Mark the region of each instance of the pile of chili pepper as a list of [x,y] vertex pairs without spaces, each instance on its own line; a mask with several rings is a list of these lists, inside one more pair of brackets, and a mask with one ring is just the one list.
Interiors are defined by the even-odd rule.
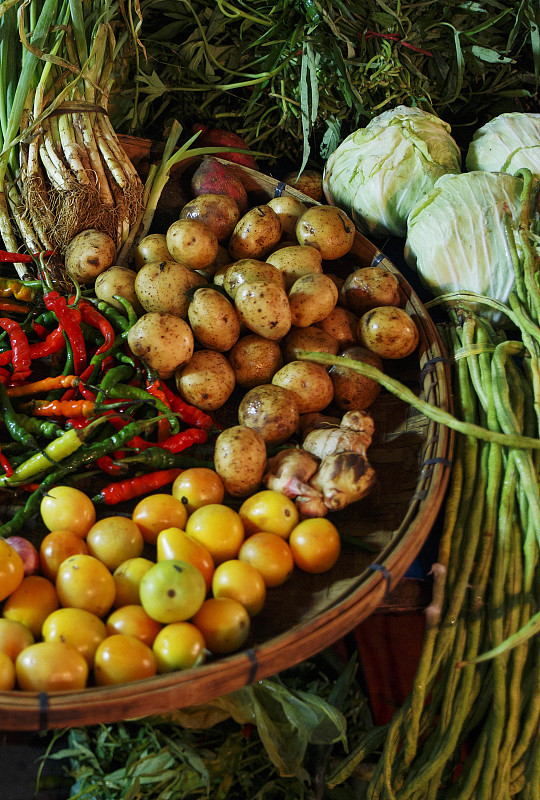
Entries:
[[[191,466],[212,466],[212,462],[199,454],[185,455],[187,448],[205,444],[217,429],[211,416],[185,402],[165,381],[132,355],[127,342],[128,333],[137,318],[129,301],[119,297],[121,310],[79,290],[68,296],[52,288],[41,256],[40,280],[0,279],[0,297],[7,296],[27,301],[25,312],[20,304],[17,313],[0,308],[0,401],[3,425],[0,431],[0,489],[25,493],[26,500],[11,520],[0,525],[0,536],[12,535],[37,512],[44,491],[60,482],[77,482],[98,474],[102,488],[93,498],[96,503],[117,504],[172,483],[181,470]],[[21,254],[4,254],[4,260],[11,256],[21,260]]]

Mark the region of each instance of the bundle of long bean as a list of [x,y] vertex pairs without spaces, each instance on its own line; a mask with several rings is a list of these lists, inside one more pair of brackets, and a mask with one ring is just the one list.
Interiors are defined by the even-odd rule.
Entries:
[[[94,227],[111,234],[118,247],[124,242],[141,209],[143,191],[140,178],[125,153],[111,125],[107,109],[115,59],[127,37],[115,38],[114,25],[118,25],[119,9],[109,3],[67,0],[32,0],[25,2],[5,0],[0,6],[0,216],[0,236],[9,250],[17,251],[22,243],[30,254],[52,249],[61,252],[79,230]],[[23,275],[27,267],[20,264],[17,271]]]

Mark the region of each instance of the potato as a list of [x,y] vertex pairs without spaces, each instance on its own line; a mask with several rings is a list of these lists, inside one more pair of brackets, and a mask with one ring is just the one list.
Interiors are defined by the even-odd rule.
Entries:
[[67,246],[64,256],[65,269],[69,276],[79,283],[85,284],[94,282],[97,276],[113,265],[116,259],[116,247],[114,241],[108,234],[93,228],[82,231],[75,236]]
[[162,233],[151,233],[141,239],[135,249],[134,256],[134,266],[136,271],[139,271],[146,263],[150,263],[156,261],[172,261],[174,260],[168,250],[166,242],[166,234]]
[[358,317],[348,310],[340,306],[336,306],[324,319],[314,325],[329,334],[338,341],[340,351],[357,343],[357,335]]
[[229,252],[234,259],[252,258],[264,260],[266,256],[280,240],[282,231],[280,219],[274,210],[268,205],[263,204],[250,209],[239,221],[235,227],[229,241]]
[[298,218],[308,207],[300,200],[292,195],[283,194],[268,201],[268,205],[276,212],[280,220],[282,228],[282,238],[291,239],[295,239],[296,222]]
[[249,258],[234,261],[225,272],[222,285],[228,295],[234,299],[237,290],[240,285],[247,282],[261,281],[267,281],[275,283],[284,288],[285,284],[282,273],[274,266],[264,261]]
[[323,196],[323,176],[319,171],[311,169],[305,169],[300,172],[294,171],[287,174],[284,179],[285,183],[316,201],[322,200]]
[[135,290],[140,303],[146,312],[159,312],[175,314],[183,318],[187,317],[189,302],[186,292],[193,287],[193,276],[190,270],[175,261],[169,262],[151,262],[142,267],[137,274],[135,282]]
[[137,275],[135,271],[122,266],[112,266],[99,275],[96,279],[94,287],[95,294],[97,298],[120,310],[124,310],[121,302],[115,299],[115,296],[121,296],[128,300],[132,305],[137,314],[142,314],[143,310],[135,291],[135,282]]
[[360,343],[376,354],[381,358],[390,359],[399,359],[408,356],[417,348],[419,341],[419,331],[412,317],[402,308],[391,306],[382,306],[370,310],[361,317],[358,324],[358,338]]
[[275,250],[267,256],[267,262],[275,266],[283,275],[287,292],[291,288],[295,281],[300,277],[307,274],[320,274],[323,272],[322,263],[322,257],[319,251],[314,248],[297,245],[293,245]]
[[228,266],[232,263],[232,259],[229,254],[227,248],[222,245],[218,245],[218,251],[216,257],[213,262],[206,267],[205,268],[196,270],[195,272],[203,276],[208,281],[212,282],[216,274],[220,270]]
[[234,373],[225,356],[221,353],[210,350],[200,350],[194,352],[190,360],[183,368],[176,371],[175,380],[178,391],[185,401],[206,411],[211,411],[221,408],[233,392],[235,385],[235,378]]
[[229,238],[241,216],[239,208],[233,197],[223,194],[207,194],[199,195],[188,202],[181,210],[180,219],[196,219],[204,223],[212,230],[219,243]]
[[278,342],[264,338],[256,334],[250,333],[240,337],[227,356],[235,375],[237,384],[246,390],[263,384],[270,383],[274,374],[283,364],[282,352]]
[[319,250],[324,260],[335,260],[345,255],[351,250],[355,237],[355,226],[345,212],[333,206],[320,205],[311,207],[298,218],[296,228],[296,234],[299,244],[311,246]]
[[401,306],[401,300],[399,282],[396,276],[383,267],[376,266],[360,268],[349,274],[345,279],[341,291],[346,307],[358,316],[362,316],[368,310],[381,306]]
[[246,496],[256,491],[261,484],[267,460],[266,446],[264,440],[256,430],[242,425],[238,425],[226,429],[221,432],[215,441],[214,461],[216,472],[221,478],[228,494],[238,497]]
[[205,223],[195,219],[180,219],[170,225],[166,234],[167,247],[174,260],[191,270],[202,269],[210,265],[216,258],[218,251],[218,241],[216,235]]
[[178,316],[172,314],[151,312],[143,315],[138,320],[130,329],[128,335],[128,345],[135,356],[143,360],[152,369],[157,370],[162,377],[166,378],[171,376],[175,369],[189,361],[193,353],[194,341],[192,332],[188,324]]
[[196,290],[188,309],[188,319],[195,337],[204,348],[221,352],[229,351],[240,337],[240,325],[237,313],[232,303],[220,292],[210,287],[204,287]]
[[331,403],[334,392],[333,384],[325,367],[319,364],[301,361],[291,361],[283,366],[274,376],[272,380],[272,384],[288,389],[294,394],[299,414],[321,411]]
[[249,330],[265,338],[277,341],[287,334],[291,326],[291,311],[288,299],[284,289],[277,284],[265,281],[256,281],[251,283],[243,283],[238,289],[235,296],[235,306],[241,323],[244,323]]
[[333,355],[337,355],[340,349],[338,341],[327,332],[315,326],[308,326],[304,328],[292,327],[287,335],[282,342],[282,348],[284,360],[288,362],[297,360],[297,355],[298,351],[306,351],[327,353]]
[[[334,403],[344,412],[351,410],[364,410],[371,406],[378,396],[381,388],[378,382],[364,376],[345,366],[332,366],[329,372],[334,388]],[[383,364],[379,356],[364,347],[354,346],[341,351],[340,356],[367,363],[383,371]]]
[[299,421],[299,413],[294,394],[285,388],[271,384],[265,384],[250,389],[244,396],[240,402],[238,412],[239,424],[247,426],[257,431],[267,444],[274,445],[280,444],[288,440],[294,433]]
[[335,308],[338,297],[338,290],[332,279],[323,274],[308,274],[297,279],[291,288],[288,296],[291,313],[291,324],[298,327],[307,327],[323,320]]

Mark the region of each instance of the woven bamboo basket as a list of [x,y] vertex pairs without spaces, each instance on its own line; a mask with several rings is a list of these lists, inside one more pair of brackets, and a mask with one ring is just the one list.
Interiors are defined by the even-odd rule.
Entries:
[[[398,583],[420,552],[441,509],[448,480],[453,446],[452,432],[383,390],[372,408],[376,431],[368,456],[379,478],[376,487],[368,497],[331,516],[345,540],[341,557],[331,571],[318,576],[297,571],[284,585],[268,590],[265,608],[253,620],[250,638],[242,652],[209,660],[203,666],[113,687],[92,687],[81,692],[35,693],[16,691],[0,693],[0,729],[30,731],[132,719],[202,703],[295,665],[342,638],[379,607],[391,589]],[[384,365],[387,371],[433,405],[451,412],[450,374],[436,326],[407,280],[377,247],[358,233],[351,253],[339,264],[332,262],[332,273],[379,263],[397,276],[407,311],[413,316],[420,332],[420,347],[411,357]],[[285,191],[310,204],[314,202],[292,188],[249,168],[234,166],[245,185],[253,206]],[[174,175],[159,206],[155,224],[162,232],[175,217],[175,206],[181,205],[186,180],[183,173]],[[123,136],[124,148],[143,176],[154,154],[151,142]],[[12,512],[0,499],[0,519]]]

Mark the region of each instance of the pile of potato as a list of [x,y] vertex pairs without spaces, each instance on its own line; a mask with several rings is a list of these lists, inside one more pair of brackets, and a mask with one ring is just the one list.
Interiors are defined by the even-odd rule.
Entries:
[[[351,251],[356,227],[341,209],[323,205],[308,206],[292,195],[282,195],[250,209],[231,176],[219,188],[230,187],[230,194],[207,191],[209,183],[195,174],[191,185],[195,195],[182,209],[179,217],[164,233],[151,233],[138,244],[132,269],[111,266],[95,278],[95,295],[115,305],[115,294],[129,298],[140,315],[127,340],[133,353],[166,378],[173,378],[183,399],[210,413],[224,406],[237,386],[244,391],[238,410],[238,426],[256,431],[265,445],[280,445],[296,432],[302,415],[321,411],[332,403],[342,411],[368,408],[378,396],[380,385],[346,368],[324,366],[296,359],[298,350],[322,352],[366,361],[383,370],[383,359],[407,356],[418,346],[418,329],[401,304],[397,277],[381,267],[360,267],[343,280],[324,269]],[[228,490],[235,494],[246,494],[246,485]]]

